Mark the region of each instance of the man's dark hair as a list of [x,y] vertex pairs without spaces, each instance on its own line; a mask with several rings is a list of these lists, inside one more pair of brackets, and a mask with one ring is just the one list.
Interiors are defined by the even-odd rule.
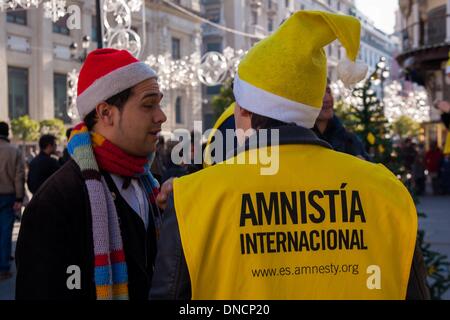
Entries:
[[[105,100],[107,104],[116,106],[119,110],[121,113],[122,111],[124,106],[127,101],[131,95],[132,91],[132,88],[129,88]],[[87,127],[89,131],[91,131],[96,123],[98,119],[97,118],[96,110],[95,109],[85,116],[84,120],[83,120]]]
[[66,131],[66,136],[67,140],[69,140],[71,133],[73,129],[74,128],[68,128]]
[[56,138],[54,135],[48,134],[44,134],[46,135],[42,135],[39,140],[39,146],[41,151],[45,150],[49,145],[53,146],[56,142]]
[[259,129],[268,129],[276,127],[284,126],[289,125],[288,123],[271,118],[253,113],[251,119],[251,127],[256,130]]
[[0,135],[2,136],[6,136],[6,138],[9,134],[9,125],[5,122],[0,122]]

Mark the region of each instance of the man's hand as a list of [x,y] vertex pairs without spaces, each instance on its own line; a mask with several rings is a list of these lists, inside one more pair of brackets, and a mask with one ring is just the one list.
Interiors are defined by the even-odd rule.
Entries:
[[450,113],[450,103],[446,101],[438,101],[436,104],[438,109],[445,113]]
[[173,190],[173,182],[174,178],[171,178],[164,182],[156,199],[156,203],[160,209],[165,209],[167,205],[167,201],[170,194]]
[[13,206],[13,209],[15,212],[19,212],[21,210],[22,206],[22,202],[15,202]]

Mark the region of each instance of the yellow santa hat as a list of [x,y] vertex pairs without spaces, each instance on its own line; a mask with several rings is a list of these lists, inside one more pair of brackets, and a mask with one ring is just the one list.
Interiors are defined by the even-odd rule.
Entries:
[[254,46],[240,63],[234,82],[234,93],[237,103],[243,108],[254,113],[289,123],[293,123],[308,128],[312,128],[320,112],[327,81],[327,59],[323,48],[338,38],[346,51],[348,57],[338,64],[338,75],[347,87],[364,79],[367,73],[367,66],[356,61],[360,45],[360,38],[361,26],[359,21],[354,17],[318,11],[299,11],[294,14],[279,27],[277,31]]

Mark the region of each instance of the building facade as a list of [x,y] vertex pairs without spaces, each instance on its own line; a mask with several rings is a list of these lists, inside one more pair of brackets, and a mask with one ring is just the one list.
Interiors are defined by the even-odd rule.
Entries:
[[[55,118],[63,119],[69,126],[72,122],[67,113],[67,73],[74,69],[79,69],[81,65],[78,54],[72,56],[70,48],[72,43],[76,43],[81,50],[83,37],[87,35],[91,38],[88,51],[96,49],[96,32],[97,28],[95,8],[95,2],[90,0],[72,2],[81,8],[81,29],[68,29],[66,22],[68,15],[54,23],[45,17],[42,6],[34,9],[0,12],[0,82],[7,85],[0,86],[0,120],[10,120],[28,114],[32,119],[39,120]],[[159,0],[146,0],[145,5],[145,25],[141,13],[132,13],[132,27],[141,37],[143,47],[139,58],[144,61],[149,54],[157,55],[169,52],[174,60],[201,50],[201,26],[198,20],[188,16]],[[171,131],[180,127],[192,129],[194,120],[201,120],[201,86],[164,92],[163,108],[169,120],[163,125],[163,131]],[[200,1],[182,0],[175,2],[193,13],[200,14]]]
[[[363,26],[360,59],[365,61],[373,69],[381,56],[386,56],[390,60],[391,44],[390,38],[374,27],[372,23],[355,8],[354,0],[172,0],[168,1],[183,8],[186,12],[182,11],[162,0],[145,0],[145,25],[141,13],[133,13],[132,29],[141,36],[143,45],[140,59],[145,60],[147,56],[169,54],[175,60],[196,52],[200,54],[211,51],[223,52],[226,47],[247,51],[258,41],[273,32],[285,19],[298,10],[321,10],[358,16]],[[35,9],[0,12],[0,81],[8,85],[0,86],[0,119],[11,119],[27,114],[32,118],[37,120],[61,118],[70,126],[71,120],[67,114],[66,75],[73,69],[79,69],[81,65],[77,55],[73,58],[70,48],[72,43],[77,43],[81,51],[83,37],[90,36],[89,51],[96,48],[96,33],[97,27],[94,0],[80,0],[73,2],[81,8],[81,29],[68,30],[66,23],[67,16],[54,23],[45,18],[42,6]],[[203,120],[204,129],[212,126],[216,116],[211,106],[211,99],[220,92],[220,86],[209,87],[199,86],[166,91],[162,107],[169,118],[163,127],[163,131],[172,131],[178,128],[192,129],[195,120]],[[337,78],[337,63],[346,55],[338,40],[325,49],[328,57],[328,76],[334,82]],[[199,15],[213,22],[238,32],[228,32],[200,22]]]
[[374,23],[369,20],[366,16],[359,11],[355,9],[355,16],[362,22],[361,45],[359,55],[359,59],[365,62],[369,67],[369,73],[375,71],[377,64],[383,56],[386,59],[388,66],[392,67],[395,62],[394,52],[395,52],[397,42],[394,35],[389,35],[374,26]]
[[[426,88],[431,103],[436,100],[445,100],[450,101],[450,84],[446,78],[445,69],[450,48],[450,0],[400,0],[397,18],[396,32],[400,38],[400,51],[397,56],[397,60],[402,69],[405,79],[420,84]],[[439,123],[440,112],[434,108],[431,108],[431,122],[424,125],[426,142],[437,141],[440,146],[444,144],[445,128]]]
[[[201,54],[201,22],[193,16],[201,16],[201,9],[200,0],[180,0],[172,2],[186,10],[192,14],[192,17],[180,11],[161,0],[147,0],[146,14],[147,40],[142,57],[143,61],[148,55],[163,55],[166,53],[170,53],[172,59],[176,60],[194,53]],[[202,87],[199,85],[194,87],[188,86],[177,89],[165,91],[162,105],[163,109],[167,116],[167,120],[163,127],[163,133],[169,133],[176,129],[182,128],[190,130],[194,129],[194,121],[202,121]]]

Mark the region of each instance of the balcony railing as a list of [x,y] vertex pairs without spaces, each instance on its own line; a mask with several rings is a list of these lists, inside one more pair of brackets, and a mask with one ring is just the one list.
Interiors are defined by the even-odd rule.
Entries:
[[425,47],[441,44],[446,42],[450,37],[450,35],[447,35],[447,20],[450,15],[447,14],[431,17],[426,21],[417,22],[402,30],[400,35],[402,43],[403,51],[408,51]]

